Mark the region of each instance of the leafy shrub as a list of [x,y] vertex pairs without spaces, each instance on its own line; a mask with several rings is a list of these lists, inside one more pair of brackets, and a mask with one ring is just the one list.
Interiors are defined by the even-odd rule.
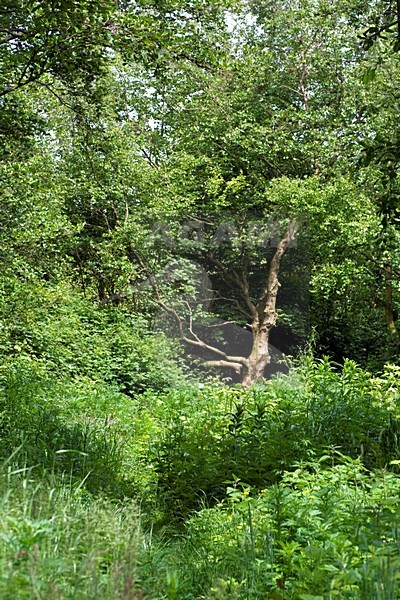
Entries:
[[247,485],[237,481],[227,488],[227,498],[214,508],[201,510],[187,522],[185,536],[170,551],[165,569],[175,568],[179,575],[179,586],[175,597],[184,599],[207,598],[211,599],[256,598],[316,600],[342,598],[369,600],[396,599],[400,592],[398,574],[400,567],[400,538],[398,533],[400,501],[400,477],[390,472],[369,473],[360,462],[334,452],[316,462],[300,464],[293,472],[284,472],[281,482],[269,486],[256,495]]
[[[371,374],[361,369],[352,361],[346,360],[342,368],[326,359],[319,361],[311,362],[301,371],[301,379],[306,391],[306,414],[304,435],[308,437],[315,448],[334,446],[340,447],[341,451],[350,455],[362,457],[364,464],[372,466],[383,466],[390,460],[397,456],[398,444],[396,429],[400,413],[400,379],[396,383],[388,380],[388,370],[380,377],[372,378]],[[390,389],[396,394],[390,393]]]
[[263,385],[247,390],[223,387],[193,386],[154,397],[147,395],[140,413],[150,415],[155,421],[149,437],[150,461],[158,474],[157,484],[160,496],[176,515],[184,516],[205,500],[209,502],[224,496],[226,481],[237,478],[251,486],[260,489],[280,480],[282,471],[291,469],[296,462],[320,457],[330,448],[336,448],[354,458],[359,457],[368,468],[383,467],[391,461],[399,459],[400,427],[400,412],[398,375],[389,370],[379,378],[374,378],[348,360],[340,371],[327,360],[305,363],[287,375],[279,376]]
[[[153,447],[156,470],[159,475],[158,484],[164,495],[165,502],[183,515],[204,500],[210,501],[214,498],[221,498],[225,492],[225,482],[237,476],[255,486],[276,480],[278,470],[302,455],[299,451],[302,443],[297,430],[291,429],[292,421],[288,408],[280,406],[277,399],[257,390],[247,392],[225,388],[219,389],[196,389],[172,392],[164,401],[168,409],[163,426]],[[283,430],[288,435],[282,435]]]
[[176,360],[178,352],[162,333],[154,333],[145,317],[112,306],[100,307],[72,292],[68,285],[45,285],[34,280],[27,283],[10,283],[6,290],[0,287],[0,297],[8,295],[8,301],[0,308],[0,319],[5,319],[0,331],[0,361],[5,363],[22,356],[41,363],[48,373],[63,378],[80,378],[85,377],[112,384],[125,393],[132,395],[151,389],[158,391],[168,388],[172,383],[183,377],[183,371],[179,368]]

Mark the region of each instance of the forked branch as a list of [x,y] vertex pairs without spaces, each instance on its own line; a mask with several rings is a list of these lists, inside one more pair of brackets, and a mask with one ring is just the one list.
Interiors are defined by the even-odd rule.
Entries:
[[185,332],[183,320],[174,308],[166,304],[162,298],[160,290],[155,277],[151,274],[142,258],[135,252],[136,258],[147,276],[151,286],[155,294],[157,303],[162,310],[173,317],[177,325],[180,340],[189,345],[214,354],[222,358],[223,365],[220,366],[228,366],[236,370],[238,367],[247,366],[247,361],[244,357],[238,356],[230,356],[223,351],[216,347],[206,343],[199,338],[194,332],[190,323],[189,332],[192,337],[188,337]]

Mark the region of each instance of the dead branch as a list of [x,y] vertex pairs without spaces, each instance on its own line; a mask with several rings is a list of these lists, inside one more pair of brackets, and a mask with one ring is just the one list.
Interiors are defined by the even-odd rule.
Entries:
[[242,364],[238,364],[238,363],[221,360],[209,360],[211,361],[206,361],[203,363],[207,366],[221,368],[230,368],[234,369],[237,374],[241,374],[240,373],[242,369]]

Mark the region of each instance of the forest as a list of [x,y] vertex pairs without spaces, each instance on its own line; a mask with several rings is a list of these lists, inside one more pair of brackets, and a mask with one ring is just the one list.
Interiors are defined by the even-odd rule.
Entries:
[[54,0],[4,0],[0,12],[0,600],[58,600],[395,600],[400,598],[400,6],[399,0]]

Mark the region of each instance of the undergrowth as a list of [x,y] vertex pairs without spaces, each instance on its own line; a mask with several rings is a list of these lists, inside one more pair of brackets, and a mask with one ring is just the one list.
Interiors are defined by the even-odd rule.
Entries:
[[393,600],[400,596],[400,545],[399,541],[400,487],[400,369],[389,365],[381,376],[372,376],[348,360],[342,368],[325,360],[316,362],[308,358],[290,372],[246,391],[212,382],[187,382],[166,392],[149,392],[128,396],[102,382],[83,378],[70,381],[51,377],[32,362],[17,361],[1,371],[0,408],[1,457],[0,480],[1,523],[0,528],[0,598],[90,598],[214,600],[269,598],[276,600],[320,600],[342,598],[369,600]]
[[117,505],[104,498],[93,498],[85,489],[84,485],[73,484],[65,477],[48,476],[40,480],[36,479],[31,468],[18,466],[13,460],[19,459],[16,452],[0,469],[0,501],[2,516],[0,527],[0,597],[5,600],[28,598],[45,599],[139,599],[143,597],[136,583],[136,563],[140,541],[138,512],[134,503],[126,502],[122,505]]

